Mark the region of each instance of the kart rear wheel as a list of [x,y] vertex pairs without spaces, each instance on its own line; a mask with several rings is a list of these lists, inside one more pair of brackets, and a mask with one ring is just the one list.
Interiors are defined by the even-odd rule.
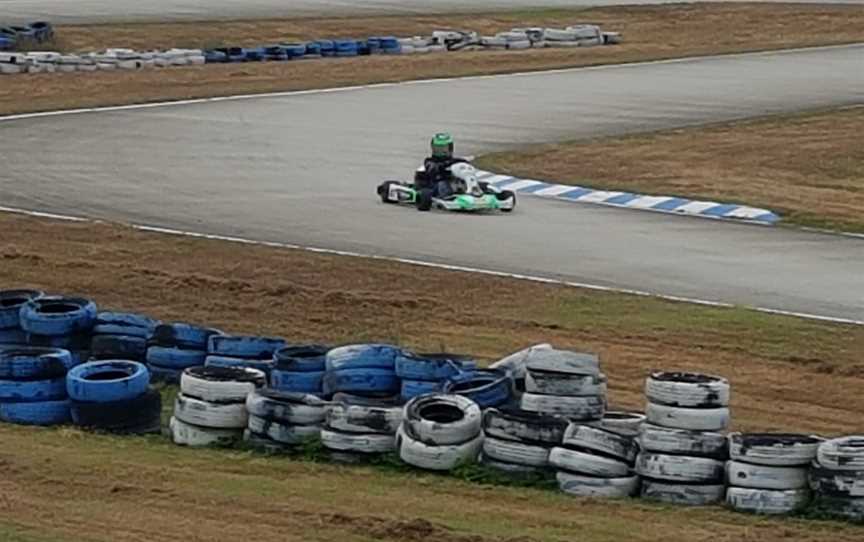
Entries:
[[433,193],[431,189],[422,189],[417,192],[416,201],[416,206],[419,211],[427,211],[431,210],[433,201]]
[[513,201],[513,207],[506,209],[501,209],[502,212],[512,212],[516,205],[516,196],[514,192],[508,190],[504,190],[496,195],[499,201],[506,201],[512,197]]
[[391,185],[399,183],[393,181],[386,181],[381,184],[377,187],[377,192],[380,197],[382,202],[386,204],[397,204],[399,201],[394,200],[389,197],[390,189]]

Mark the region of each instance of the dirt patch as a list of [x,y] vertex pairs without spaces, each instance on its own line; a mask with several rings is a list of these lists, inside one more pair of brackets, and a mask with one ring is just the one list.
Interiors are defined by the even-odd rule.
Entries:
[[864,148],[860,144],[860,134],[864,132],[864,111],[863,107],[783,116],[695,128],[680,129],[630,136],[533,147],[522,152],[494,154],[481,158],[478,163],[497,172],[583,186],[651,194],[671,195],[764,207],[780,213],[786,223],[864,233]]
[[296,90],[418,79],[538,70],[758,50],[846,43],[864,40],[864,7],[847,5],[769,4],[708,4],[704,3],[560,10],[534,10],[486,14],[412,17],[337,18],[228,22],[58,26],[58,48],[75,51],[122,46],[139,48],[172,47],[247,46],[309,38],[427,33],[435,28],[464,28],[490,33],[525,25],[559,27],[580,22],[597,23],[607,30],[623,32],[625,42],[618,46],[575,49],[553,49],[512,52],[470,52],[441,56],[371,57],[315,61],[213,65],[142,72],[114,72],[58,74],[36,74],[4,78],[0,98],[0,114],[196,98],[224,95]]

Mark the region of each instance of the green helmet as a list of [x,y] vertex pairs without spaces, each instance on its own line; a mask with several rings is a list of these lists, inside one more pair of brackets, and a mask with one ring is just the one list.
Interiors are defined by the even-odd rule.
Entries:
[[454,139],[449,133],[438,133],[432,138],[431,143],[432,155],[438,157],[452,157],[454,150]]

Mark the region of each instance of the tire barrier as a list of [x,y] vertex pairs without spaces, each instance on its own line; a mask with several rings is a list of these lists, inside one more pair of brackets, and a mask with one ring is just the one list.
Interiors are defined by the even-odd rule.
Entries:
[[70,406],[66,389],[66,377],[68,370],[73,367],[76,361],[67,350],[24,346],[15,346],[0,347],[0,418],[3,422],[30,425],[55,425],[70,422]]
[[222,335],[221,331],[214,329],[186,323],[169,323],[157,324],[148,338],[148,348],[146,354],[146,360],[154,380],[177,384],[184,369],[205,365],[210,336]]
[[572,421],[583,422],[594,422],[602,420],[606,405],[606,377],[600,372],[599,359],[596,355],[568,351],[534,347],[521,359],[508,362],[511,367],[525,374],[525,393],[521,395],[520,404],[523,410],[565,417]]
[[340,461],[360,462],[374,455],[394,451],[395,445],[396,433],[403,419],[403,407],[396,405],[355,404],[341,394],[336,394],[340,396],[325,408],[325,418],[321,434],[322,445],[330,452],[336,454]]
[[482,408],[489,408],[502,406],[509,402],[512,394],[513,380],[508,372],[498,369],[479,369],[463,373],[448,380],[443,387],[443,393],[460,395],[470,399],[476,403]]
[[638,478],[633,469],[638,450],[638,446],[632,433],[628,434],[574,422],[570,422],[563,434],[560,445],[552,449],[550,456],[550,464],[557,469],[557,479],[561,490],[571,495],[616,498],[633,496],[638,488]]
[[[23,344],[19,342],[24,333],[20,323],[20,316],[21,308],[30,301],[42,297],[44,293],[37,290],[0,290],[0,344]],[[3,339],[3,333],[8,333],[7,337],[13,338],[16,341]]]
[[816,453],[816,458],[809,473],[809,487],[813,492],[815,510],[834,516],[859,521],[864,520],[864,436],[857,435],[825,440],[819,444]]
[[[51,51],[8,53],[0,53],[0,74],[38,73],[56,73],[134,70],[233,62],[289,61],[327,57],[341,58],[383,54],[396,55],[485,50],[513,51],[551,47],[584,47],[621,43],[621,34],[613,32],[604,32],[596,25],[578,25],[560,29],[545,28],[515,29],[490,36],[481,36],[475,32],[438,30],[429,35],[405,38],[375,36],[364,39],[322,39],[304,43],[282,43],[251,47],[222,47],[207,49],[175,49],[150,51],[139,51],[123,48],[114,48],[81,54],[63,54]],[[0,51],[13,51],[27,48],[53,39],[53,30],[49,23],[37,22],[25,27],[0,27]]]
[[26,333],[26,344],[33,346],[68,349],[78,363],[88,360],[90,355],[91,332],[97,316],[97,307],[91,300],[75,297],[53,296],[43,296],[30,300],[21,306],[19,316],[21,329]]
[[404,406],[404,418],[398,429],[395,443],[398,456],[406,463],[426,470],[450,470],[462,464],[475,462],[481,450],[483,441],[481,408],[473,401],[461,395],[432,394],[415,397]]
[[444,353],[416,354],[409,352],[402,352],[395,358],[395,373],[401,380],[401,397],[404,403],[417,396],[430,393],[440,393],[449,379],[458,379],[476,369],[476,363],[472,360],[465,356]]
[[161,433],[161,412],[162,408],[161,395],[157,390],[150,388],[134,398],[102,402],[86,402],[72,400],[71,405],[71,417],[74,424],[85,428],[121,434],[138,434]]
[[287,392],[296,392],[323,395],[323,380],[326,367],[326,357],[330,348],[322,345],[301,345],[297,346],[287,346],[276,350],[273,355],[273,368],[270,373],[270,386],[275,389]]

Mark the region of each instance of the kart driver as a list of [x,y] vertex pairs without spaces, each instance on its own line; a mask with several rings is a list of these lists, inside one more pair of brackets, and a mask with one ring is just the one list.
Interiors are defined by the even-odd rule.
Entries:
[[453,164],[467,162],[467,160],[453,157],[454,145],[454,139],[449,133],[438,133],[431,139],[431,147],[432,155],[424,160],[424,171],[418,171],[415,177],[415,186],[419,189],[432,188],[434,197],[442,198],[452,195],[453,191],[451,184],[453,177],[449,169]]

